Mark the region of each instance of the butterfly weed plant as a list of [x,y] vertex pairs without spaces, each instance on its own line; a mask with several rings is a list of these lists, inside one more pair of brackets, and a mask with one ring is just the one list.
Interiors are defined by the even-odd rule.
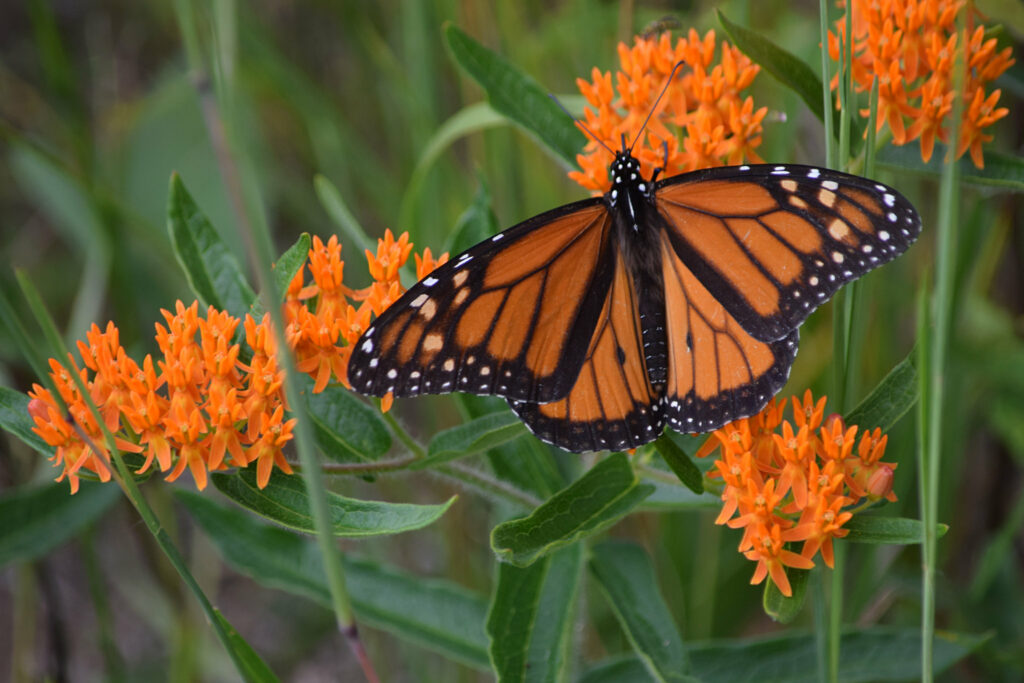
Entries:
[[[65,519],[95,519],[109,506],[111,486],[120,485],[201,607],[242,679],[275,680],[273,672],[202,589],[147,499],[159,498],[157,478],[177,484],[175,497],[233,567],[259,581],[334,608],[336,621],[367,681],[382,667],[399,673],[386,640],[374,638],[367,654],[356,625],[368,625],[501,680],[732,680],[755,673],[766,652],[788,658],[787,670],[830,680],[928,679],[978,649],[981,637],[934,633],[941,435],[945,406],[941,391],[950,352],[956,164],[946,157],[939,201],[933,309],[921,309],[917,347],[853,407],[854,363],[842,358],[831,407],[809,389],[814,374],[798,367],[790,384],[802,397],[768,400],[763,409],[700,437],[667,434],[626,454],[567,456],[534,439],[512,414],[480,399],[456,399],[463,421],[422,441],[408,428],[413,402],[367,401],[350,392],[349,358],[376,320],[410,288],[450,260],[387,230],[375,247],[336,205],[332,213],[366,257],[345,271],[340,238],[298,238],[254,289],[178,176],[172,177],[169,219],[172,243],[198,299],[154,309],[155,353],[134,354],[144,342],[124,339],[116,321],[91,325],[72,352],[56,349],[27,394],[4,389],[3,426],[49,459],[62,488],[19,491],[0,502],[9,518],[28,522],[46,505]],[[1014,61],[967,2],[848,3],[852,14],[821,21],[833,72],[815,82],[773,43],[722,19],[731,43],[712,31],[643,35],[618,45],[618,68],[578,79],[585,139],[532,79],[451,24],[443,32],[453,59],[485,90],[491,115],[519,124],[571,165],[570,178],[598,195],[610,190],[613,150],[625,138],[644,178],[760,161],[759,151],[773,131],[769,105],[755,103],[767,87],[763,73],[790,70],[788,82],[800,95],[831,90],[847,135],[826,138],[853,171],[874,177],[878,152],[919,139],[922,160],[968,154],[978,170],[994,124],[1010,114],[991,85]],[[445,530],[461,536],[472,523],[458,510],[484,499],[496,572],[485,594],[455,582],[457,572],[432,582],[346,544],[339,562],[337,540]],[[864,590],[844,569],[855,549],[923,544],[922,627],[843,628],[845,591]],[[673,563],[627,536],[632,528],[674,510],[718,510],[665,528],[709,539],[710,521],[723,528],[721,558],[698,560],[722,572],[681,600],[667,598]],[[706,593],[740,572],[749,583],[764,584],[763,611],[779,622],[813,619],[818,637],[782,630],[766,641],[696,641],[713,618],[697,616]],[[837,305],[836,348],[847,354],[879,342],[857,311],[871,305],[859,289]],[[383,502],[386,481],[402,471],[411,483],[425,480],[428,471],[460,487],[460,498]],[[237,106],[223,80],[215,93],[200,90],[213,143]],[[918,463],[885,455],[896,439],[914,439],[898,422],[918,402]],[[920,519],[893,517],[886,508],[911,491],[897,479],[918,468]],[[196,82],[205,78],[200,42],[187,1],[178,11]],[[0,539],[0,556],[9,561],[39,558],[51,544]],[[218,147],[220,170],[229,189],[238,173],[238,138]],[[5,301],[5,325],[31,359],[34,346]],[[47,328],[38,295],[22,276],[25,295]],[[849,136],[851,118],[867,117],[864,141]],[[297,441],[321,452],[321,460],[296,459]],[[235,215],[256,214],[238,189]],[[339,476],[325,492],[311,470]],[[605,607],[593,605],[587,584],[599,588]],[[589,632],[582,643],[574,624],[586,618]],[[186,470],[201,495],[183,490]],[[50,348],[60,349],[59,335],[49,329]],[[674,552],[688,545],[662,535]],[[210,497],[210,482],[230,503]],[[1013,182],[1006,176],[989,175],[992,184]]]

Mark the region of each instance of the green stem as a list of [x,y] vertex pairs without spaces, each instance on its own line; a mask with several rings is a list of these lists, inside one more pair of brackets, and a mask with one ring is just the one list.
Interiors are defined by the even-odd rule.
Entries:
[[403,428],[389,411],[382,414],[385,420],[399,439],[414,456],[418,459],[426,457],[426,452],[422,446],[412,438],[404,428]]
[[[942,452],[942,433],[947,356],[953,313],[953,288],[955,279],[957,238],[956,232],[958,165],[954,157],[958,144],[958,135],[962,114],[966,64],[962,49],[957,51],[954,73],[954,102],[950,125],[949,153],[946,158],[941,177],[937,211],[935,283],[933,306],[934,324],[928,370],[931,396],[922,396],[928,401],[926,451],[923,463],[922,518],[925,526],[924,547],[924,568],[922,582],[922,681],[933,681],[933,648],[935,617],[935,584],[939,477]],[[962,32],[962,16],[958,24]]]
[[833,107],[830,88],[831,77],[828,50],[828,8],[829,4],[827,0],[819,0],[820,20],[820,37],[822,48],[822,87],[824,105],[823,114],[823,120],[825,136],[826,166],[834,169],[835,159],[835,143],[833,139]]
[[437,467],[435,471],[474,487],[481,491],[520,505],[530,509],[538,507],[544,501],[532,495],[478,470],[456,462],[451,462]]

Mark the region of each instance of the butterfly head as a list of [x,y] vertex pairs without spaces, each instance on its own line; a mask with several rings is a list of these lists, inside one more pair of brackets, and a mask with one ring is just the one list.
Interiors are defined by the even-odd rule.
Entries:
[[611,207],[622,206],[634,231],[638,231],[639,211],[651,194],[654,184],[642,177],[640,162],[625,149],[618,153],[609,167],[609,175],[612,181],[612,186],[610,190],[605,196],[608,203]]

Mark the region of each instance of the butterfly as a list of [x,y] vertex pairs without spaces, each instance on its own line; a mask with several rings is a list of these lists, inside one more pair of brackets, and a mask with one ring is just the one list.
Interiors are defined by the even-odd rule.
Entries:
[[348,382],[360,394],[402,397],[458,391],[501,396],[537,437],[569,451],[624,450],[655,440],[666,427],[688,433],[706,432],[759,411],[787,380],[798,347],[798,326],[840,287],[904,252],[921,231],[920,216],[895,189],[868,179],[816,167],[799,165],[748,165],[710,168],[658,180],[659,171],[645,179],[624,140],[608,171],[614,183],[606,194],[562,206],[528,219],[472,247],[422,279],[380,315],[355,344],[348,365]]

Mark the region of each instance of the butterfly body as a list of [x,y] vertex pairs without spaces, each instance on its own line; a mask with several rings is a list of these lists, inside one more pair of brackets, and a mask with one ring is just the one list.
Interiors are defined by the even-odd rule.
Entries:
[[703,432],[757,412],[784,385],[797,350],[799,324],[842,285],[903,252],[920,232],[920,219],[911,205],[894,190],[866,179],[808,166],[740,166],[708,169],[660,180],[643,178],[638,163],[624,147],[609,168],[613,187],[603,196],[580,201],[537,215],[469,249],[420,281],[376,320],[353,348],[348,375],[352,388],[364,394],[405,396],[456,391],[503,396],[535,435],[571,451],[628,449],[656,439],[666,426],[685,432]]

